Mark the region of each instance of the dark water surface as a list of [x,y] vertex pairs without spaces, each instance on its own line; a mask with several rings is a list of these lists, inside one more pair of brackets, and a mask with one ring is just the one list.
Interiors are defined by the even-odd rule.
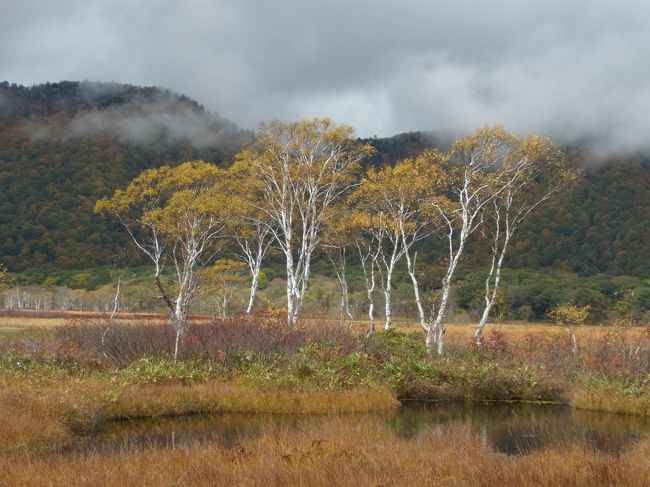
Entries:
[[616,455],[622,453],[636,441],[646,437],[650,432],[650,421],[645,418],[575,410],[565,406],[509,403],[411,403],[391,412],[371,413],[337,416],[320,416],[229,414],[201,415],[159,419],[123,421],[110,424],[101,432],[79,441],[78,450],[100,453],[137,446],[149,448],[184,448],[206,444],[215,444],[226,447],[233,447],[243,440],[267,435],[279,430],[308,431],[315,424],[322,424],[344,418],[352,423],[375,422],[386,428],[387,433],[409,440],[427,432],[469,429],[475,432],[486,446],[492,450],[514,455],[551,447],[579,446]]

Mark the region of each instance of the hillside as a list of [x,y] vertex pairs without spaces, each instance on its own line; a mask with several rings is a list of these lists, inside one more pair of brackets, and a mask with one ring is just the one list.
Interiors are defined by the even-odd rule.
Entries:
[[29,88],[0,82],[0,257],[12,271],[48,264],[63,268],[80,268],[111,263],[116,253],[127,241],[116,226],[93,214],[93,205],[98,198],[109,194],[147,168],[199,158],[218,163],[229,160],[247,135],[228,122],[208,113],[196,102],[165,90],[112,84],[64,82],[36,86]]
[[[166,90],[105,83],[65,82],[28,87],[13,85],[0,82],[0,259],[13,271],[45,266],[78,269],[110,264],[128,243],[118,226],[94,215],[92,209],[95,201],[125,184],[144,169],[199,158],[221,164],[228,161],[250,135],[206,110],[194,101]],[[650,260],[646,257],[650,238],[650,157],[613,158],[596,162],[584,156],[574,158],[585,171],[585,177],[572,192],[552,201],[521,229],[508,262],[509,267],[532,269],[552,268],[587,275],[602,273],[650,278]],[[416,154],[425,148],[448,143],[448,137],[422,132],[413,132],[382,139],[368,139],[378,151],[368,164],[378,165]],[[469,270],[486,263],[476,245],[464,263]],[[434,259],[437,252],[429,245],[421,250],[422,258]]]
[[[606,273],[616,275],[627,275],[645,278],[650,277],[650,260],[648,256],[650,249],[650,155],[621,156],[604,159],[592,157],[586,149],[574,148],[569,153],[569,161],[582,169],[584,176],[572,190],[553,198],[531,216],[519,230],[508,258],[507,266],[522,269],[552,269],[571,272],[584,276]],[[449,139],[433,133],[413,132],[385,139],[368,139],[378,151],[369,163],[378,165],[404,157],[410,157],[431,146],[445,147]],[[469,271],[488,264],[489,258],[484,251],[486,247],[483,242],[471,245],[463,265]],[[427,244],[420,251],[422,258],[431,261],[444,247],[445,241],[438,246]]]

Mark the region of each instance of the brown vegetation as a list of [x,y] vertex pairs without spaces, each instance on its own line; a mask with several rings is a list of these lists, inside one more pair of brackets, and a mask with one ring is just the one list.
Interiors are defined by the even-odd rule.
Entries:
[[0,409],[14,413],[0,415],[0,451],[10,451],[48,447],[58,448],[66,445],[75,433],[93,431],[109,421],[124,419],[176,416],[201,413],[304,414],[346,413],[396,408],[398,402],[389,390],[376,388],[306,392],[252,388],[241,383],[221,383],[214,381],[186,384],[175,381],[153,384],[127,382],[125,378],[115,377],[109,378],[90,378],[80,379],[36,377],[1,378]]
[[511,457],[489,451],[469,429],[443,429],[426,433],[411,440],[395,437],[386,425],[362,423],[344,417],[297,430],[266,426],[261,437],[244,440],[232,449],[209,444],[180,449],[131,449],[109,454],[35,456],[0,456],[0,471],[4,471],[3,480],[9,485],[117,485],[124,486],[235,485],[302,485],[306,486],[337,485],[371,486],[385,485],[542,486],[620,485],[645,486],[650,475],[650,441],[641,442],[619,457],[571,448],[537,451],[528,455]]
[[495,327],[485,335],[481,348],[473,345],[471,327],[450,327],[446,357],[427,356],[421,337],[397,332],[380,333],[371,339],[332,322],[311,322],[289,328],[282,314],[190,324],[180,362],[170,361],[174,333],[171,327],[144,320],[113,323],[101,341],[107,322],[99,317],[43,331],[29,339],[8,339],[0,345],[0,410],[11,413],[0,415],[0,468],[8,485],[198,485],[216,483],[240,485],[642,485],[649,471],[650,440],[638,444],[618,458],[573,446],[536,452],[513,458],[490,451],[470,430],[438,428],[411,440],[396,437],[384,424],[369,425],[341,415],[297,431],[270,424],[261,438],[244,440],[234,449],[203,443],[184,450],[132,448],[100,454],[69,453],[80,435],[101,431],[107,422],[123,419],[229,412],[241,413],[330,414],[390,409],[399,405],[396,398],[438,400],[557,400],[581,408],[644,415],[650,414],[647,383],[650,337],[642,327],[579,328],[580,354],[572,354],[570,339],[563,328],[522,325]]

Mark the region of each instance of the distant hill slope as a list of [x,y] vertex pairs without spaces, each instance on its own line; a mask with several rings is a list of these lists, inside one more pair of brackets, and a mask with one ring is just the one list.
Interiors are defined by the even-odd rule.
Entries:
[[[84,268],[111,263],[117,253],[129,243],[117,225],[92,214],[92,209],[97,199],[126,184],[144,169],[199,158],[218,163],[227,162],[251,135],[206,110],[196,102],[166,90],[105,83],[64,82],[28,87],[0,83],[0,259],[13,271],[48,265],[63,268]],[[615,158],[597,163],[574,157],[586,171],[585,178],[571,193],[555,199],[531,218],[521,229],[513,246],[507,265],[522,268],[555,268],[587,275],[604,272],[650,278],[650,157]],[[450,137],[424,132],[411,132],[388,138],[365,139],[376,147],[376,153],[367,165],[380,165],[415,155],[427,147],[448,145]],[[485,257],[475,245],[465,260],[465,268],[478,269],[486,265]],[[436,259],[438,245],[427,244],[421,248],[419,261]]]
[[230,123],[206,112],[198,103],[165,90],[113,84],[78,82],[65,82],[26,87],[6,83],[0,83],[0,257],[12,271],[48,264],[60,267],[86,267],[110,263],[118,249],[126,244],[125,236],[116,226],[93,214],[94,203],[100,197],[111,194],[115,188],[125,184],[144,169],[199,158],[218,163],[228,160],[249,135]]
[[615,157],[605,161],[581,163],[586,173],[584,178],[573,191],[552,201],[533,215],[518,235],[508,265],[524,268],[557,267],[584,275],[590,275],[601,272],[650,278],[650,157],[646,156],[625,157]]
[[[574,148],[569,152],[568,161],[584,170],[584,177],[573,190],[552,199],[529,218],[517,233],[507,260],[507,266],[525,269],[553,268],[585,275],[604,273],[650,278],[650,155],[639,155],[596,160],[579,148]],[[412,157],[427,148],[436,146],[446,150],[451,140],[449,136],[422,132],[411,132],[384,139],[367,139],[378,151],[369,163],[379,165],[405,157]],[[489,264],[489,258],[483,251],[487,246],[474,244],[470,246],[464,262],[464,269],[482,268]],[[424,244],[420,252],[421,258],[430,261],[443,250],[444,242],[439,245]]]

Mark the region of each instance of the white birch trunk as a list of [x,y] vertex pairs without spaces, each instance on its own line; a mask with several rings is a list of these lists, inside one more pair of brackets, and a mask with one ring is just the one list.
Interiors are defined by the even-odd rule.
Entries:
[[450,291],[453,276],[463,251],[469,233],[467,230],[469,221],[464,214],[463,219],[463,223],[459,237],[458,247],[454,252],[453,245],[453,227],[451,222],[449,222],[449,235],[448,233],[450,258],[447,271],[442,282],[442,287],[441,298],[437,314],[433,325],[434,331],[434,339],[437,346],[437,353],[441,356],[444,352],[444,339],[446,332],[446,328],[443,322],[447,307]]
[[253,270],[250,289],[249,298],[247,306],[245,313],[248,318],[252,310],[255,302],[255,298],[258,287],[260,269],[258,267]]
[[[376,331],[375,327],[374,310],[374,299],[373,295],[376,283],[375,274],[375,268],[380,249],[379,244],[375,253],[370,246],[364,253],[358,241],[356,245],[358,250],[363,273],[368,305],[368,318],[370,323],[369,330],[367,334],[368,337],[374,335]],[[368,272],[367,263],[370,258],[370,272]]]
[[407,263],[407,270],[412,282],[418,315],[418,320],[421,327],[424,331],[428,330],[426,322],[425,314],[420,296],[419,285],[415,271],[415,265],[417,257],[417,253],[416,251],[412,260],[411,260],[409,247],[413,245],[418,237],[417,231],[413,236],[410,242],[410,245],[407,245],[407,238],[404,229],[403,221],[400,221],[400,229],[402,238],[403,252],[405,255]]
[[222,298],[222,311],[221,315],[222,320],[226,321],[228,314],[227,308],[228,306],[228,297],[226,293],[225,292]]
[[387,269],[387,273],[384,288],[383,290],[385,299],[385,322],[384,329],[389,331],[392,327],[392,307],[391,302],[392,284],[391,286],[393,267],[391,266]]
[[[475,343],[480,346],[482,341],[482,334],[487,323],[491,310],[495,303],[500,283],[501,271],[509,240],[509,237],[506,237],[497,262],[493,257],[491,269],[486,280],[485,306],[478,326],[475,333]],[[494,275],[494,283],[490,290],[490,283],[493,273]]]
[[263,222],[258,221],[254,221],[255,229],[255,235],[253,244],[252,242],[243,238],[236,238],[242,252],[240,256],[248,265],[251,275],[251,282],[249,292],[249,298],[245,313],[248,319],[254,307],[256,294],[258,290],[260,273],[262,264],[270,246],[271,242],[272,229]]
[[381,257],[386,271],[386,279],[382,280],[382,284],[385,300],[385,330],[390,330],[393,324],[392,313],[392,277],[397,262],[402,255],[403,251],[400,251],[400,236],[394,234],[391,242],[393,249],[389,260],[387,262],[385,255]]
[[577,357],[578,351],[578,345],[577,340],[573,327],[567,327],[567,330],[570,335],[571,341],[572,350],[572,354]]

